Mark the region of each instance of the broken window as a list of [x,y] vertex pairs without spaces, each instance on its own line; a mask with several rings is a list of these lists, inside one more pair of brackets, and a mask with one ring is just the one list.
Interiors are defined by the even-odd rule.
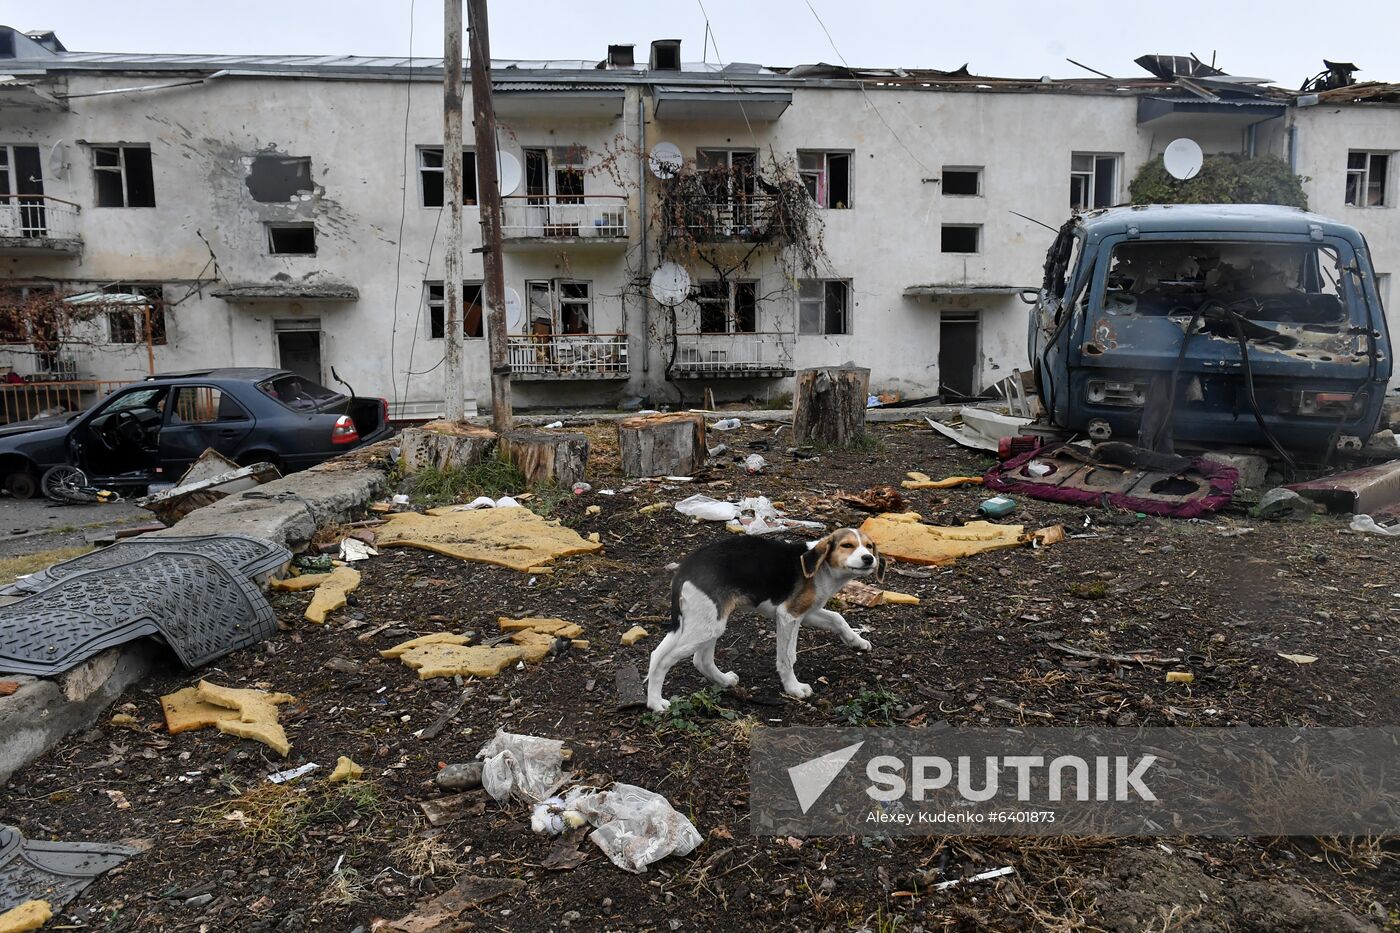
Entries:
[[821,208],[843,209],[851,207],[851,152],[824,152],[798,151],[798,165],[801,178],[810,195]]
[[1110,207],[1117,201],[1118,167],[1121,157],[1117,154],[1072,153],[1070,205],[1072,209],[1081,210]]
[[270,253],[276,255],[316,255],[315,227],[313,223],[298,223],[294,224],[267,224],[269,248]]
[[95,184],[95,204],[99,207],[155,207],[152,160],[149,146],[96,146],[91,149]]
[[313,190],[311,158],[307,157],[293,157],[276,154],[262,154],[254,157],[245,182],[254,200],[265,203],[283,203],[297,200],[304,194],[310,194]]
[[842,335],[850,333],[850,318],[849,314],[850,284],[842,280],[804,280],[799,282],[799,335]]
[[1346,205],[1373,207],[1387,205],[1387,189],[1389,153],[1352,151],[1348,156],[1345,198]]
[[249,416],[239,403],[221,389],[210,386],[179,386],[175,391],[170,420],[171,424],[204,424],[247,420]]
[[[462,317],[465,336],[471,338],[481,338],[483,334],[484,300],[483,283],[478,281],[463,283]],[[442,282],[428,282],[427,287],[427,302],[429,314],[429,336],[433,339],[443,339],[446,332],[445,287]]]
[[590,333],[591,308],[591,285],[586,282],[561,282],[559,286],[559,313],[562,332],[566,334],[583,334]]
[[[106,294],[142,295],[150,301],[150,319],[151,339],[152,345],[167,345],[164,287],[158,284],[140,284],[119,282],[105,285],[102,290]],[[114,308],[106,312],[109,342],[115,344],[142,344],[146,343],[145,322],[145,312],[140,305]]]
[[[418,152],[418,163],[420,182],[421,206],[441,208],[444,204],[444,192],[445,188],[443,154],[443,147],[419,147]],[[478,203],[477,174],[475,152],[469,149],[463,151],[462,164],[463,205],[473,206]]]
[[591,283],[586,281],[556,280],[526,281],[529,318],[527,324],[530,334],[545,335],[553,333],[574,334],[591,334]]
[[942,168],[941,179],[941,186],[942,194],[946,196],[981,196],[982,168],[978,167],[960,167],[946,166]]
[[699,282],[697,299],[700,309],[700,332],[705,333],[756,333],[757,307],[757,283],[752,281],[727,282],[720,279]]
[[978,253],[980,246],[980,225],[966,225],[944,224],[941,229],[941,253]]

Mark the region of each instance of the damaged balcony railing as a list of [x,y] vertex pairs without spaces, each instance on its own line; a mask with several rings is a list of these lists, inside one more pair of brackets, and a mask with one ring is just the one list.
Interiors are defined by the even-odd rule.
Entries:
[[45,240],[75,242],[80,238],[78,223],[79,205],[65,200],[44,195],[11,194],[0,196],[0,245],[13,245],[13,241]]
[[793,375],[791,334],[778,332],[739,332],[735,333],[680,333],[676,335],[676,352],[670,373],[676,378],[737,378]]
[[753,240],[767,237],[775,203],[775,198],[762,194],[740,194],[735,196],[709,199],[684,198],[669,206],[674,222],[696,241],[712,241],[730,239]]
[[622,379],[628,376],[628,335],[623,333],[511,335],[508,340],[512,377],[522,379]]
[[502,197],[502,235],[504,239],[557,238],[626,239],[628,234],[627,197],[622,195],[526,195]]
[[129,383],[121,380],[64,380],[60,381],[8,382],[0,383],[0,423],[7,424],[44,416],[82,411],[112,391]]

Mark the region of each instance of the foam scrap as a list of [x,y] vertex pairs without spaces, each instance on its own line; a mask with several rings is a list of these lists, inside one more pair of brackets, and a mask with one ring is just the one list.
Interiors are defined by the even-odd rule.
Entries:
[[466,645],[469,641],[468,636],[447,632],[439,632],[417,637],[380,651],[381,658],[399,658],[408,651],[420,646],[433,644]]
[[938,480],[933,480],[926,474],[914,470],[906,474],[908,478],[900,484],[903,488],[912,490],[923,489],[944,489],[967,485],[982,485],[984,481],[982,476],[954,476]]
[[340,783],[361,778],[365,769],[346,756],[340,756],[333,771],[328,777],[329,783]]
[[868,518],[859,529],[874,541],[882,555],[898,560],[927,565],[947,564],[957,559],[986,551],[1016,547],[1025,542],[1024,525],[1001,525],[983,521],[971,521],[958,528],[920,524],[917,513],[886,514]]
[[528,630],[514,632],[510,637],[510,641],[522,650],[524,660],[530,663],[537,663],[547,656],[553,648],[557,636]]
[[545,617],[529,617],[518,619],[500,617],[497,621],[501,632],[531,631],[571,639],[579,638],[583,633],[583,628],[575,623],[571,623],[561,619]]
[[278,591],[297,592],[315,588],[331,579],[332,573],[311,573],[286,578],[273,580],[270,585],[271,589]]
[[524,656],[524,650],[517,645],[488,647],[433,643],[420,645],[405,652],[400,658],[404,664],[418,671],[420,679],[456,676],[494,677],[507,667],[521,660]]
[[907,605],[920,605],[920,600],[917,596],[886,590],[881,592],[881,602],[884,604]]
[[235,716],[219,719],[213,724],[221,732],[263,743],[284,757],[289,753],[291,745],[278,721],[277,704],[291,702],[294,698],[285,694],[269,694],[263,691],[221,687],[202,680],[198,686],[198,696],[201,701],[237,711]]
[[358,588],[362,579],[359,571],[349,567],[336,567],[316,589],[304,615],[307,620],[317,624],[324,624],[328,614],[345,606],[348,594]]
[[[201,696],[199,686],[192,686],[161,697],[161,703],[165,717],[167,730],[172,735],[204,728],[216,726],[222,720],[237,718],[239,714],[238,710],[227,705],[211,702]],[[295,698],[286,694],[252,690],[238,690],[228,689],[228,693],[257,695],[263,702],[274,706],[292,702]]]
[[43,900],[29,900],[12,909],[0,914],[0,933],[26,933],[40,928],[53,917],[50,904]]
[[649,633],[642,626],[638,625],[630,629],[621,636],[621,644],[625,646],[630,646],[635,644],[643,638],[647,637]]
[[524,572],[560,557],[593,552],[601,549],[601,544],[586,540],[557,521],[547,520],[526,508],[507,508],[452,511],[448,508],[437,508],[424,513],[407,512],[388,515],[386,524],[377,528],[377,545],[417,547],[465,560],[487,563]]

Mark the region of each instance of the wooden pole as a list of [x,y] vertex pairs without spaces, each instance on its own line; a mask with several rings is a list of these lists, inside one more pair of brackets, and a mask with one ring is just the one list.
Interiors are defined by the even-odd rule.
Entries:
[[449,212],[444,274],[445,341],[444,390],[446,420],[455,423],[463,420],[465,413],[462,367],[463,329],[462,314],[463,280],[461,253],[462,244],[463,152],[462,0],[444,0],[444,73],[443,78],[444,134],[443,164],[444,172],[444,200]]
[[501,239],[501,197],[498,180],[496,126],[490,79],[490,55],[487,0],[468,0],[471,83],[473,100],[479,212],[481,220],[486,309],[486,333],[490,356],[493,427],[501,434],[511,429],[513,416],[512,396],[505,315],[505,293]]
[[148,303],[142,305],[144,322],[144,332],[148,355],[148,375],[155,375],[153,347],[153,340],[151,316],[151,305]]

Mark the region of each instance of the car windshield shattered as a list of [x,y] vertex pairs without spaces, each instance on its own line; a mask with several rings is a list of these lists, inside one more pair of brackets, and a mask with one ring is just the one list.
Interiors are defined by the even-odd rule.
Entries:
[[258,387],[261,391],[293,410],[304,411],[314,410],[329,402],[341,397],[339,393],[299,376],[288,374],[260,383]]

